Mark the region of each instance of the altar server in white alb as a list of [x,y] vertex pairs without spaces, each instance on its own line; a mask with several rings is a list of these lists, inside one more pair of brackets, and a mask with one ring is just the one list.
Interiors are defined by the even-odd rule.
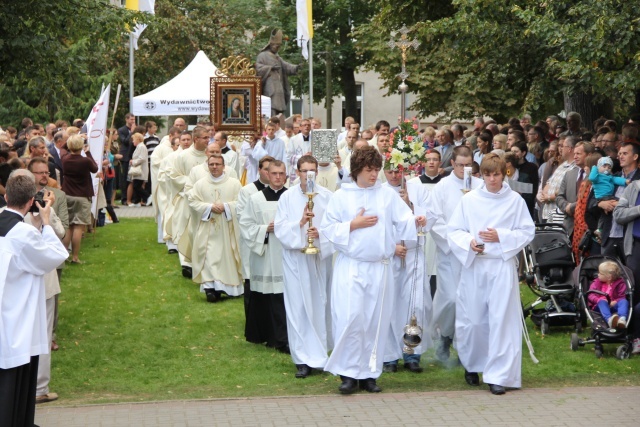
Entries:
[[240,253],[239,248],[239,227],[236,214],[236,201],[241,188],[240,182],[225,172],[224,159],[221,154],[213,154],[208,158],[209,175],[197,181],[187,195],[193,215],[192,220],[195,224],[193,235],[192,265],[194,282],[201,284],[201,292],[206,293],[207,301],[214,303],[219,301],[223,294],[233,297],[243,295]]
[[245,333],[247,341],[259,344],[263,343],[284,353],[289,353],[287,333],[286,313],[283,294],[284,285],[283,272],[282,245],[274,234],[274,222],[279,199],[287,189],[283,186],[286,180],[286,166],[282,161],[274,160],[269,163],[269,185],[249,198],[240,217],[241,235],[250,248],[250,294]]
[[[470,148],[466,146],[454,147],[451,163],[453,170],[451,174],[439,182],[433,189],[431,194],[432,206],[438,217],[431,232],[437,246],[436,254],[438,285],[433,301],[432,335],[439,338],[436,350],[436,358],[442,362],[446,362],[449,358],[455,330],[456,302],[456,295],[462,267],[455,257],[451,256],[449,243],[447,239],[447,224],[459,202],[463,198],[465,185],[464,176],[464,168],[472,166],[473,160]],[[477,188],[482,184],[482,180],[472,177],[470,188]]]
[[69,255],[50,225],[50,213],[53,200],[45,194],[45,206],[38,206],[43,227],[41,231],[23,222],[33,203],[36,192],[36,183],[32,176],[17,175],[7,181],[5,198],[8,206],[0,215],[0,425],[5,426],[34,426],[37,375],[39,355],[50,353],[50,343],[47,332],[44,275],[56,269]]
[[357,391],[359,379],[360,388],[369,392],[381,392],[375,380],[381,375],[385,348],[394,302],[394,280],[391,262],[394,255],[397,240],[415,241],[417,237],[416,223],[421,226],[427,225],[424,217],[415,217],[409,208],[392,189],[381,186],[377,181],[382,165],[382,157],[374,147],[364,147],[354,151],[351,160],[351,173],[354,183],[345,184],[335,193],[328,205],[319,230],[333,245],[338,252],[334,267],[331,290],[332,319],[335,345],[324,370],[341,376],[342,382],[338,390],[345,395]]
[[[279,200],[274,226],[276,236],[281,242],[283,249],[284,299],[286,309],[288,338],[292,358],[297,368],[296,378],[305,378],[310,374],[312,369],[323,369],[328,357],[326,308],[331,276],[331,268],[333,247],[324,236],[320,236],[317,228],[323,217],[325,209],[332,195],[329,190],[319,185],[311,176],[317,174],[318,164],[313,156],[302,156],[298,161],[297,170],[300,183],[289,188]],[[307,246],[309,236],[315,239],[314,245],[320,249],[320,253],[313,255],[302,253],[301,249]],[[308,192],[314,193],[312,211],[307,210]],[[311,218],[313,227],[308,226]]]
[[[419,373],[424,370],[420,365],[421,354],[430,348],[433,342],[427,328],[431,322],[432,301],[428,277],[426,273],[427,265],[432,260],[425,260],[425,254],[423,248],[426,236],[419,236],[416,241],[397,240],[393,264],[395,303],[390,325],[388,329],[389,337],[385,348],[384,367],[384,372],[397,372],[398,358],[403,357],[404,368],[414,373]],[[427,226],[420,231],[427,233],[436,220],[436,216],[429,207],[429,191],[419,182],[405,182],[406,189],[402,189],[402,172],[398,169],[384,170],[387,181],[381,186],[390,188],[396,192],[415,214],[424,215],[427,219]],[[422,341],[411,354],[403,353],[404,344],[403,340],[404,330],[412,315],[416,316],[418,326],[427,332],[422,334]]]
[[506,163],[497,154],[486,154],[483,159],[480,170],[484,180],[484,185],[463,197],[448,223],[450,250],[463,266],[456,305],[456,341],[459,358],[465,369],[465,380],[471,385],[479,385],[479,372],[483,373],[483,382],[489,384],[492,394],[504,394],[507,388],[521,388],[522,337],[521,304],[519,290],[516,258],[519,252],[534,239],[535,228],[524,200],[503,181],[506,175]]

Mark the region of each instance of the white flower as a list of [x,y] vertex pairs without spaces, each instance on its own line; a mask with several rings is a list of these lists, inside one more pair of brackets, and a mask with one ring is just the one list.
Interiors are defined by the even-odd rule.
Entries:
[[397,147],[399,150],[403,150],[405,148],[405,144],[403,140],[400,140],[397,145]]

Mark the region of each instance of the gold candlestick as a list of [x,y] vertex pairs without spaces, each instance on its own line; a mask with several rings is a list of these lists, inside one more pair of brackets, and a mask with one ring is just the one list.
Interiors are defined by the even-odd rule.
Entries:
[[[319,248],[314,246],[314,238],[309,235],[308,234],[307,239],[308,245],[300,251],[303,253],[309,255],[315,255],[320,252]],[[314,205],[313,198],[315,195],[315,193],[306,193],[308,199],[307,210],[312,213]],[[312,218],[309,218],[309,228],[313,227]]]

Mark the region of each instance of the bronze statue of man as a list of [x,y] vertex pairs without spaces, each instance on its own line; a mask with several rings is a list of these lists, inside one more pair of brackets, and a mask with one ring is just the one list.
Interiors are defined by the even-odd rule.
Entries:
[[288,75],[294,75],[299,71],[300,65],[291,64],[285,61],[277,54],[282,44],[282,30],[273,30],[271,35],[269,44],[264,47],[257,57],[256,64],[256,71],[262,80],[262,94],[271,98],[271,115],[272,117],[284,112],[290,100],[290,87],[288,79]]

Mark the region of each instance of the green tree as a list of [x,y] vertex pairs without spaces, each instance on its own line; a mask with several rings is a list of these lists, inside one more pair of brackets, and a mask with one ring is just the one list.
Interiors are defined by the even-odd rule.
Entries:
[[[262,23],[255,17],[264,15],[265,5],[264,0],[211,0],[206,2],[195,0],[157,0],[154,19],[144,32],[139,43],[140,49],[135,52],[135,93],[140,94],[151,90],[172,78],[191,62],[199,50],[203,50],[214,64],[219,65],[222,58],[232,55],[244,54],[249,57],[254,57],[259,49],[255,45],[255,34],[259,33]],[[128,82],[128,66],[120,69],[116,76],[119,81]],[[128,49],[123,49],[117,54],[128,65]]]
[[[313,41],[314,59],[313,65],[314,83],[314,102],[320,102],[326,99],[328,86],[332,96],[344,95],[346,115],[357,115],[357,100],[355,78],[355,72],[368,61],[370,54],[356,51],[352,30],[356,26],[362,25],[368,21],[375,10],[376,2],[361,0],[313,0],[313,9],[314,35]],[[279,11],[278,19],[274,19],[272,27],[281,26],[288,40],[281,52],[282,57],[293,63],[301,63],[303,60],[300,49],[295,42],[296,34],[296,16],[295,3],[290,0],[275,0],[272,9]],[[309,93],[309,80],[306,66],[300,74],[291,78],[292,87],[298,93]],[[330,85],[327,85],[327,57],[331,73]]]
[[509,116],[527,112],[540,116],[563,109],[579,111],[587,125],[600,114],[611,116],[614,103],[626,107],[633,104],[640,84],[638,78],[638,46],[640,35],[634,12],[635,5],[621,0],[579,0],[560,2],[541,2],[530,0],[454,0],[449,9],[436,7],[416,20],[407,11],[414,10],[424,3],[417,1],[403,2],[404,9],[396,12],[391,1],[384,5],[369,24],[360,27],[355,31],[359,49],[373,56],[369,66],[382,74],[388,88],[393,91],[397,85],[396,75],[399,71],[399,52],[389,54],[383,35],[374,31],[388,22],[395,26],[404,23],[413,28],[415,37],[422,42],[418,52],[409,56],[409,88],[420,96],[413,107],[425,114],[444,112],[451,117],[471,117],[477,114],[487,114],[502,120]]
[[3,35],[0,41],[0,122],[7,124],[17,124],[23,116],[29,116],[38,121],[52,120],[60,118],[84,117],[98,95],[103,82],[109,80],[110,71],[108,58],[103,57],[98,68],[92,68],[95,59],[100,58],[113,43],[118,40],[126,25],[133,23],[135,13],[110,5],[106,0],[92,0],[81,2],[70,0],[61,0],[54,2],[23,2],[7,0],[0,0],[0,30]]

